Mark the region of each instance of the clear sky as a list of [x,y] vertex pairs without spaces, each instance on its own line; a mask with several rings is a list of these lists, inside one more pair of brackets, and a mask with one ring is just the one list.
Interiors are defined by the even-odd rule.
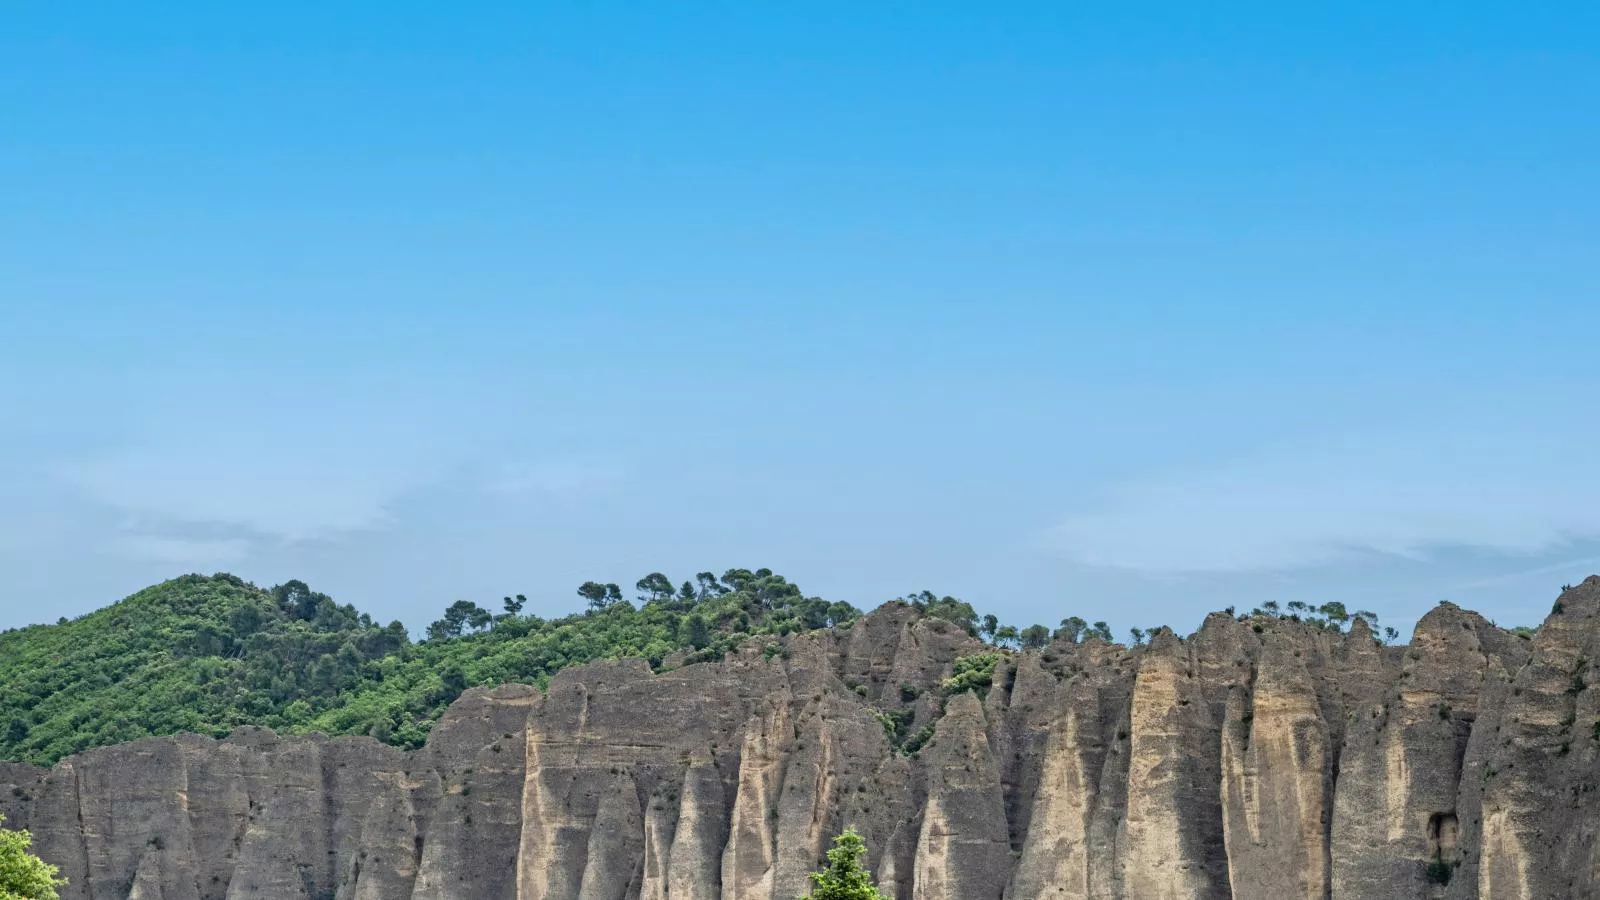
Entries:
[[10,3],[0,19],[0,627],[76,615],[183,571],[231,571],[266,585],[293,578],[418,629],[451,601],[526,593],[541,614],[574,609],[577,582],[768,565],[813,593],[867,607],[913,589],[956,594],[1017,624],[1081,617],[1192,630],[1207,609],[1298,599],[1371,608],[1403,627],[1444,598],[1511,625],[1539,621],[1561,584],[1600,570],[1600,5],[1592,3],[285,3]]

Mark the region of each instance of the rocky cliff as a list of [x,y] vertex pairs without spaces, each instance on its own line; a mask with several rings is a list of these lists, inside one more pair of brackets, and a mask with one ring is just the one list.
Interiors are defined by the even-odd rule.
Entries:
[[253,729],[219,741],[193,736],[154,739],[83,753],[48,770],[0,763],[0,813],[34,832],[38,851],[71,878],[65,900],[232,900],[293,898],[467,900],[786,900],[801,895],[832,834],[854,823],[870,843],[873,870],[898,900],[1070,900],[1499,898],[1525,900],[1600,896],[1600,691],[1586,682],[1589,662],[1600,657],[1600,577],[1567,592],[1535,639],[1518,638],[1448,603],[1423,618],[1409,646],[1381,647],[1361,623],[1343,636],[1285,620],[1212,616],[1187,640],[1162,630],[1146,647],[1062,643],[1002,660],[988,694],[940,695],[955,658],[983,649],[956,628],[891,605],[839,633],[816,633],[658,675],[636,660],[567,669],[543,693],[519,685],[469,692],[456,703],[424,749],[408,754],[366,739],[284,738]]

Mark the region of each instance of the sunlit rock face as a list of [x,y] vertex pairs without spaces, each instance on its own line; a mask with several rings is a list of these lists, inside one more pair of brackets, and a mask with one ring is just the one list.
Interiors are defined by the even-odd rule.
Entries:
[[70,878],[66,900],[791,900],[804,892],[833,835],[853,824],[868,841],[871,868],[895,900],[1397,900],[1547,900],[1600,897],[1600,696],[1585,673],[1600,654],[1600,578],[1570,589],[1534,639],[1518,638],[1448,603],[1428,614],[1407,646],[1381,647],[1362,623],[1341,635],[1290,621],[1213,615],[1186,640],[1162,629],[1145,647],[1063,642],[1001,659],[987,693],[942,693],[955,660],[985,647],[955,627],[892,604],[840,632],[791,637],[780,652],[755,645],[723,661],[654,674],[643,661],[606,662],[562,671],[544,693],[521,685],[470,691],[453,706],[424,749],[409,754],[366,739],[287,738],[249,728],[220,741],[192,736],[152,739],[80,754],[48,770],[0,763],[0,813],[34,833],[36,849]]

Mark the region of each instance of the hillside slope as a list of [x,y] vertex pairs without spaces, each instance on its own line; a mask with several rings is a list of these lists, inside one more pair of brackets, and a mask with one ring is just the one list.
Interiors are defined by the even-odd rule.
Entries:
[[382,627],[294,581],[269,593],[226,574],[210,578],[189,575],[148,589],[74,621],[0,633],[0,758],[49,762],[66,754],[150,735],[190,731],[218,736],[244,723],[293,726],[291,704],[410,643],[402,626]]
[[765,569],[732,569],[719,578],[703,573],[696,589],[676,590],[657,574],[654,599],[636,610],[614,585],[594,598],[586,613],[548,620],[514,611],[495,616],[464,602],[433,627],[434,639],[414,644],[399,621],[383,626],[295,580],[266,591],[228,574],[178,577],[73,621],[0,633],[0,759],[49,764],[71,753],[154,735],[190,732],[219,737],[244,724],[292,733],[364,734],[405,749],[418,747],[446,707],[468,687],[520,682],[541,685],[567,665],[603,658],[645,657],[658,666],[669,656],[714,659],[747,637],[847,623],[860,613],[851,606],[805,597],[796,586]]
[[1585,675],[1600,651],[1600,576],[1566,592],[1536,636],[1517,636],[1448,603],[1425,616],[1408,646],[1384,647],[1361,621],[1344,634],[1273,616],[1214,614],[1187,640],[1162,629],[1146,647],[1060,639],[1036,652],[997,651],[949,623],[893,603],[843,628],[748,641],[723,659],[655,672],[641,659],[567,667],[543,690],[514,686],[470,691],[454,704],[420,750],[406,752],[363,738],[281,737],[249,728],[224,739],[160,738],[91,751],[47,769],[0,765],[0,812],[35,831],[40,851],[75,880],[68,900],[252,900],[259,898],[546,900],[782,900],[798,895],[833,832],[855,823],[872,847],[871,866],[897,900],[1090,899],[1546,900],[1600,896],[1600,821],[1592,800],[1600,767],[1600,692]]

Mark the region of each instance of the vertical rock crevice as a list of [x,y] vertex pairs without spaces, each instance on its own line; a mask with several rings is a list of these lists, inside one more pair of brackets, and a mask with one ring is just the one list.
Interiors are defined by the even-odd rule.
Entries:
[[950,698],[944,718],[939,722],[931,745],[923,752],[927,760],[928,796],[917,844],[912,900],[1000,900],[1010,870],[1010,848],[998,767],[990,751],[985,720],[979,699],[969,691]]
[[1122,889],[1125,896],[1158,900],[1224,900],[1230,895],[1217,776],[1220,748],[1212,750],[1217,732],[1209,718],[1186,648],[1165,630],[1143,656],[1136,678],[1131,706],[1126,810],[1119,842]]

